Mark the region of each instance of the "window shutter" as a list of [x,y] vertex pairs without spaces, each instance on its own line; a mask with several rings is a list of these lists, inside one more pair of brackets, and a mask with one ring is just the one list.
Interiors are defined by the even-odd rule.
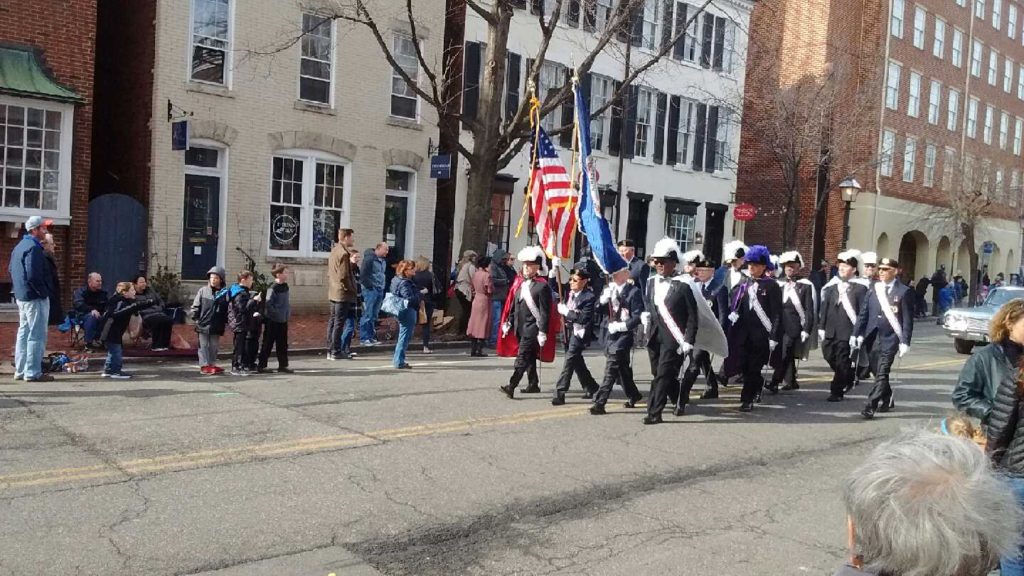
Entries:
[[526,9],[526,0],[512,0],[512,4],[514,8]]
[[507,57],[507,76],[506,85],[505,118],[506,122],[511,121],[518,109],[520,101],[519,102],[521,56],[513,52],[508,52]]
[[462,114],[464,118],[474,121],[477,117],[479,99],[479,87],[481,64],[481,44],[476,42],[467,42],[464,55],[463,98]]
[[587,72],[581,77],[579,86],[584,100],[588,105],[588,110],[592,115],[594,111],[591,105],[592,81],[591,73]]
[[707,112],[708,107],[704,104],[697,104],[697,116],[695,124],[693,148],[694,148],[692,166],[693,170],[702,171],[704,168],[704,150]]
[[624,132],[622,155],[623,158],[633,158],[635,151],[636,121],[637,117],[637,105],[639,88],[636,86],[629,86],[629,99],[624,110],[625,114],[625,120],[623,128]]
[[701,56],[701,67],[710,69],[711,65],[713,42],[714,28],[715,17],[705,11],[703,21],[703,30]]
[[723,59],[725,40],[725,33],[726,19],[721,17],[715,17],[714,45],[714,51],[712,69],[720,71],[723,67]]
[[[610,155],[618,156],[620,152],[620,145],[622,126],[622,101],[620,100],[611,106],[610,126],[608,140],[608,151]],[[613,99],[621,87],[621,82],[613,82]]]
[[714,172],[717,155],[717,140],[718,130],[719,106],[712,106],[708,108],[707,133],[705,142],[706,146],[705,161],[704,170],[709,173]]
[[530,14],[542,14],[544,9],[544,0],[531,0],[530,5]]
[[655,124],[654,155],[653,159],[656,164],[662,164],[663,160],[665,140],[665,128],[667,101],[667,94],[663,93],[658,93],[657,98],[657,106],[655,120]]
[[666,165],[675,165],[678,151],[677,145],[678,139],[678,131],[680,116],[681,97],[677,96],[672,96],[670,100],[668,112],[668,134],[666,156]]
[[581,0],[569,0],[567,12],[566,16],[568,25],[574,28],[579,27],[580,18]]
[[[622,17],[622,22],[619,28],[616,32],[616,39],[624,43],[630,41],[630,31],[632,24],[632,14],[628,13],[629,8],[628,7],[624,9],[628,12]],[[612,12],[614,15],[614,10]],[[633,8],[634,12],[635,8]]]
[[670,45],[673,35],[672,24],[673,26],[673,2],[663,2],[662,25],[662,32],[661,47],[664,49]]
[[[639,47],[642,43],[643,27],[643,19],[642,15],[643,9],[643,2],[634,8],[633,18],[632,16],[631,25],[632,25],[630,39],[630,44],[635,47]],[[648,0],[652,2],[656,0]]]
[[677,60],[683,60],[685,56],[685,34],[684,30],[687,20],[688,5],[684,2],[676,2],[675,25],[674,34],[680,34],[680,36],[673,46],[672,57]]
[[594,32],[596,29],[596,0],[583,0],[583,29],[587,32]]
[[[561,113],[561,127],[572,125],[575,111],[575,103],[570,90],[570,97],[562,103],[560,107]],[[562,131],[559,137],[559,144],[564,148],[568,149],[572,146],[573,134],[573,130]],[[565,71],[565,84],[571,87],[572,75],[572,70],[567,68]]]

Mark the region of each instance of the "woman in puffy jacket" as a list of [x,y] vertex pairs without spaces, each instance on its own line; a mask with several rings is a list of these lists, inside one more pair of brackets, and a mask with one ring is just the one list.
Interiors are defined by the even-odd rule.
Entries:
[[417,317],[421,298],[421,293],[412,281],[415,271],[415,262],[410,260],[402,260],[396,266],[396,271],[390,286],[390,292],[395,296],[407,301],[407,306],[398,314],[397,318],[399,325],[399,333],[394,354],[393,364],[396,369],[412,369],[406,361],[406,353],[411,340]]
[[990,345],[977,348],[962,369],[952,395],[952,402],[958,410],[986,423],[999,385],[1002,381],[1013,386],[1016,382],[1019,363],[1024,346],[1024,334],[1017,334],[1012,328],[1024,318],[1024,299],[1015,299],[1005,304],[994,316],[991,322],[989,332]]

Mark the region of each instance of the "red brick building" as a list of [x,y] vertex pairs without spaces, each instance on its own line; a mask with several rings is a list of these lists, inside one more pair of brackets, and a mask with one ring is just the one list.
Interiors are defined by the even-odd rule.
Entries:
[[975,246],[990,274],[1019,272],[1021,248],[1022,131],[1024,120],[1024,1],[1012,0],[764,0],[754,9],[736,201],[754,203],[760,215],[743,230],[747,243],[765,243],[774,251],[797,248],[809,263],[827,255],[830,259],[843,247],[845,207],[837,185],[845,176],[854,176],[864,188],[851,207],[848,246],[900,259],[906,279],[929,275],[940,266],[968,273],[967,247],[949,219],[950,201],[970,189],[982,190],[991,206],[979,222]]
[[93,126],[92,116],[97,0],[9,0],[0,6],[0,172],[0,282],[0,308],[13,307],[8,270],[10,252],[23,234],[22,224],[29,216],[38,214],[55,221],[53,231],[57,247],[59,270],[65,300],[84,277]]

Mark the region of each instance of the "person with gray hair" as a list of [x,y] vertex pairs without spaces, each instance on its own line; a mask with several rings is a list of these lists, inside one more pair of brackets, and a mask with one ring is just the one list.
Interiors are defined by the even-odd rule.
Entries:
[[852,472],[843,484],[843,497],[848,516],[853,558],[851,564],[839,569],[834,576],[873,574],[888,576],[984,576],[994,567],[1002,554],[1015,549],[1019,539],[1022,514],[1009,484],[995,473],[985,453],[974,443],[961,438],[920,431],[887,442],[877,447],[862,465]]

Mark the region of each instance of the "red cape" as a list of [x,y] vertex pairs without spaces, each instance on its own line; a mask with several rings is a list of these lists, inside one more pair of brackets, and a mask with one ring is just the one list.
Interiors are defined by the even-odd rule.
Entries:
[[[561,318],[557,311],[557,305],[553,297],[549,314],[549,324],[547,332],[547,340],[540,353],[540,361],[547,363],[554,362],[556,346],[556,336],[561,330]],[[516,357],[518,353],[518,340],[513,330],[503,336],[499,333],[497,345],[497,354],[502,357]],[[522,275],[516,275],[508,294],[502,312],[500,325],[504,325],[513,308],[515,296],[523,280]]]

